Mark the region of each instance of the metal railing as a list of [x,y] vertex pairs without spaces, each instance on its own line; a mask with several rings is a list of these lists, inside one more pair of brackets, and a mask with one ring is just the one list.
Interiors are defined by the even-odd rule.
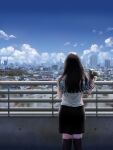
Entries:
[[[61,100],[57,98],[57,91],[56,93],[57,88],[56,81],[0,81],[0,116],[33,116],[42,115],[46,116],[47,115],[51,116],[55,116],[59,113],[58,112],[60,105]],[[86,115],[90,116],[106,116],[113,115],[113,81],[96,81],[95,83],[95,87],[90,96],[84,96],[83,100],[84,100],[85,105],[85,109]]]

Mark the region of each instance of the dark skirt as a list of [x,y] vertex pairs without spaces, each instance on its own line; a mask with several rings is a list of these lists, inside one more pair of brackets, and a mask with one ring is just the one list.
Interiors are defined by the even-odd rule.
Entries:
[[75,134],[79,134],[84,133],[85,129],[85,115],[84,106],[74,107],[64,106],[62,104],[59,112],[59,132],[62,133]]

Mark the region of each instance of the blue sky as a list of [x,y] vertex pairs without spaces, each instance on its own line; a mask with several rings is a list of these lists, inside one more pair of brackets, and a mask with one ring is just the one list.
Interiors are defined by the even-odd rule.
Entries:
[[[3,54],[3,47],[4,51],[9,47],[22,51],[21,47],[25,44],[29,45],[29,47],[34,48],[40,55],[44,53],[62,53],[66,54],[72,51],[76,52],[83,57],[86,53],[89,55],[89,51],[98,53],[100,52],[108,57],[109,57],[108,52],[112,53],[113,39],[112,40],[113,32],[113,1],[111,0],[0,0],[0,29],[1,33],[0,40],[0,54],[2,58],[2,53],[5,57],[5,51]],[[92,46],[94,47],[95,44],[96,49],[92,50]],[[14,36],[10,38],[10,35]],[[5,37],[4,32],[6,35]],[[16,55],[18,54],[13,54]]]

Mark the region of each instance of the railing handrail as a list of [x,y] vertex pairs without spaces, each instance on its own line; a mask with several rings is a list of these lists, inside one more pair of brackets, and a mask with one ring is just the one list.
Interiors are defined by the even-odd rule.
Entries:
[[[57,81],[0,81],[0,85],[2,88],[5,87],[5,89],[0,89],[0,94],[5,95],[7,94],[7,99],[6,97],[0,98],[0,104],[3,103],[7,103],[8,105],[5,109],[5,107],[0,107],[0,115],[2,115],[4,114],[9,116],[17,114],[25,114],[23,115],[30,114],[32,111],[32,114],[38,115],[42,113],[42,114],[46,115],[48,114],[52,116],[56,115],[58,112],[58,108],[54,107],[55,102],[56,103],[60,103],[61,100],[57,99],[59,98],[54,97],[54,94],[56,94],[56,88],[54,90],[53,86],[55,86],[56,87],[57,83]],[[111,89],[103,90],[105,89],[98,89],[96,88],[100,85],[109,85],[107,86],[113,85],[113,81],[95,81],[95,88],[92,92],[92,95],[97,95],[94,97],[83,98],[84,102],[87,103],[92,103],[96,104],[95,108],[94,106],[90,108],[91,107],[86,107],[86,114],[90,115],[92,114],[98,116],[101,114],[113,115],[113,107],[101,107],[101,109],[98,105],[98,103],[113,103],[113,98],[103,97],[105,98],[98,97],[99,94],[103,95],[112,94],[113,94],[113,90]],[[11,103],[38,103],[36,104],[43,103],[47,103],[51,105],[48,107],[36,107],[38,108],[31,107],[33,108],[27,107],[29,108],[23,107],[14,107],[10,106]],[[36,94],[47,94],[51,95],[51,98],[47,98],[43,99],[36,97],[38,98],[26,97],[14,97],[10,96],[13,94]],[[13,90],[12,85],[23,86],[33,85],[40,88],[40,86],[47,85],[47,87],[49,87],[50,88],[45,90],[41,89],[42,90],[36,89],[24,89],[22,88],[18,89],[14,89]]]
[[[8,81],[0,81],[0,85],[56,85],[57,83],[57,81],[56,80],[52,81],[12,81],[6,80]],[[113,81],[95,81],[95,84],[98,85],[113,85]]]
[[0,85],[55,85],[57,82],[58,81],[0,81]]

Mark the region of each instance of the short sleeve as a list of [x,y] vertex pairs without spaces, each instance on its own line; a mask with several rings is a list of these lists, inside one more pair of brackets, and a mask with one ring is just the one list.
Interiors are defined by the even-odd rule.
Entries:
[[80,91],[88,93],[91,92],[94,87],[94,81],[92,80],[84,80],[82,84],[82,90]]

